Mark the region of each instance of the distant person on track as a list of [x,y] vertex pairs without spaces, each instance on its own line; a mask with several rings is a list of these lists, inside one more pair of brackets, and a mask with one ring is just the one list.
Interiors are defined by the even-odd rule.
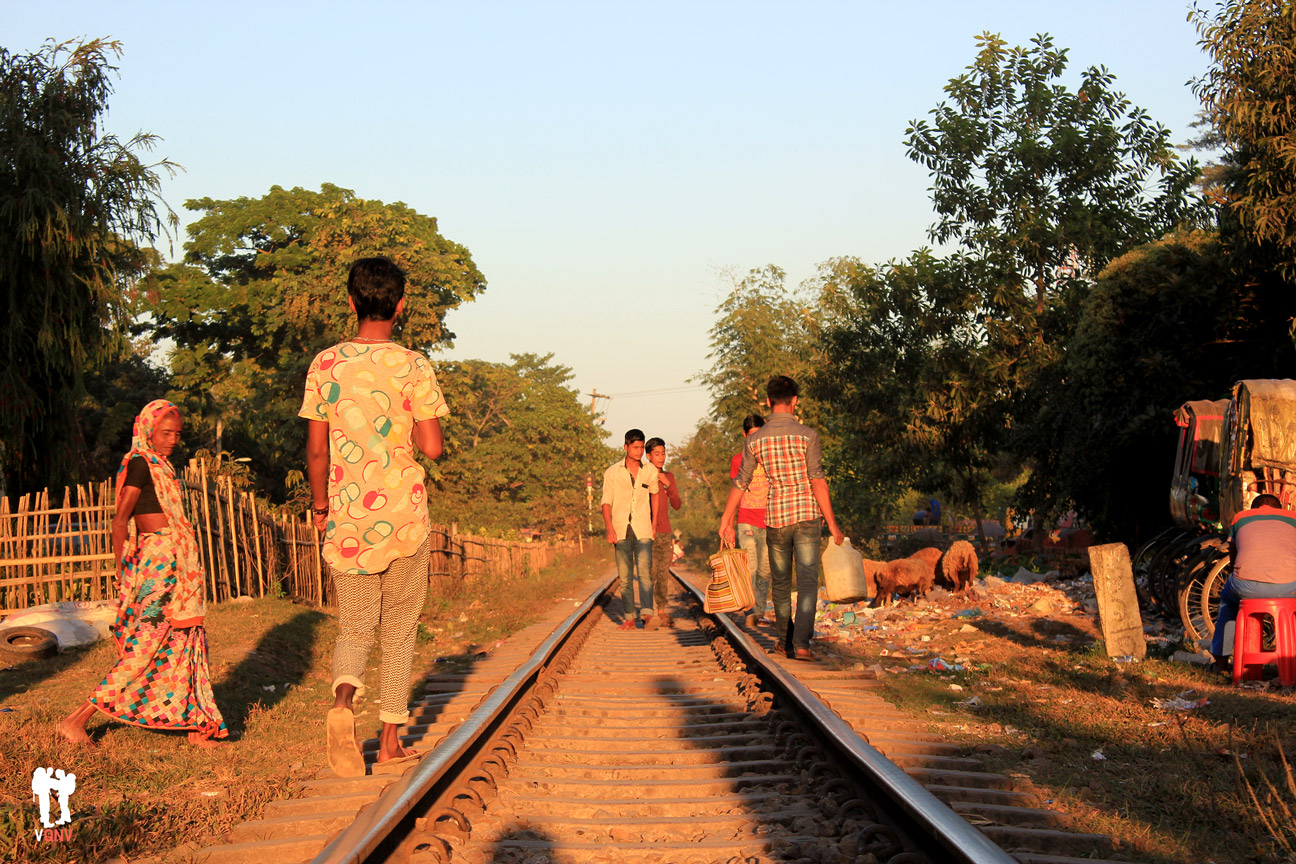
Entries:
[[645,449],[649,461],[658,471],[658,491],[654,497],[653,508],[653,541],[651,571],[653,594],[653,608],[657,614],[645,624],[648,629],[654,629],[659,626],[674,627],[674,622],[669,614],[667,604],[669,569],[673,556],[674,539],[670,519],[670,509],[679,510],[682,502],[674,474],[663,470],[666,457],[666,446],[663,439],[654,437],[646,442]]
[[1240,512],[1234,517],[1230,530],[1230,545],[1232,572],[1222,587],[1219,596],[1219,607],[1211,648],[1215,659],[1214,670],[1223,673],[1230,673],[1231,666],[1224,652],[1224,632],[1226,624],[1236,621],[1241,599],[1296,598],[1296,514],[1283,508],[1279,499],[1272,494],[1260,494],[1252,500],[1251,509]]
[[635,598],[635,574],[637,568],[639,587],[639,603],[651,610],[654,504],[659,488],[657,468],[650,462],[644,464],[645,438],[641,429],[629,429],[624,436],[624,457],[604,471],[601,499],[607,541],[613,546],[622,601],[623,619],[619,627],[626,630],[645,627]]
[[[752,629],[765,614],[770,585],[770,573],[765,521],[769,486],[764,467],[758,463],[753,472],[749,485],[743,492],[736,511],[737,524],[736,531],[737,544],[746,554],[753,587],[754,605],[746,614],[744,624]],[[761,415],[752,414],[743,419],[743,433],[746,438],[764,426],[766,422]],[[729,475],[732,481],[740,475],[745,448],[732,456]]]
[[398,728],[409,720],[409,685],[419,617],[426,601],[429,581],[429,519],[426,504],[425,471],[415,459],[414,447],[430,460],[441,456],[443,439],[439,419],[450,412],[427,358],[390,340],[394,323],[405,307],[405,274],[386,257],[358,259],[350,269],[347,282],[350,307],[358,318],[357,335],[318,354],[309,368],[300,415],[309,421],[306,453],[315,527],[324,534],[323,555],[335,582],[339,609],[339,629],[333,657],[333,707],[327,714],[326,729],[329,764],[340,777],[362,776],[366,768],[355,733],[354,698],[364,694],[363,678],[377,627],[381,629],[380,732],[376,764],[416,759],[420,754],[399,744]]
[[[840,544],[845,540],[832,511],[828,484],[822,466],[818,433],[797,421],[795,415],[800,389],[793,379],[782,375],[772,377],[767,384],[767,404],[772,411],[764,426],[747,436],[739,475],[734,480],[718,529],[722,542],[732,547],[735,539],[734,518],[745,491],[749,489],[757,466],[763,466],[770,486],[765,518],[778,642],[775,649],[799,660],[814,660],[808,645],[813,632],[818,593],[820,538],[825,521],[835,543]],[[794,560],[798,597],[794,621],[791,615],[791,592]]]
[[[147,404],[135,420],[131,448],[122,461],[116,480],[116,509],[112,527],[112,548],[118,574],[119,608],[111,630],[120,659],[84,704],[58,724],[58,732],[73,743],[91,744],[84,726],[97,710],[128,724],[156,729],[189,730],[188,741],[196,746],[212,746],[229,735],[211,689],[205,629],[205,577],[192,525],[185,516],[180,482],[169,459],[181,436],[182,419],[177,406],[163,399]],[[132,519],[136,528],[134,539],[129,536]]]

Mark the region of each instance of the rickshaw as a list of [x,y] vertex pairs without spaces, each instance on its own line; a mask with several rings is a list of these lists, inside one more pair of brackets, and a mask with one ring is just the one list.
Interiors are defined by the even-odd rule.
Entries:
[[1203,552],[1212,551],[1222,544],[1219,520],[1219,471],[1224,417],[1230,400],[1197,400],[1184,403],[1175,411],[1174,418],[1181,431],[1170,489],[1170,511],[1174,525],[1146,542],[1133,558],[1136,584],[1145,603],[1167,614],[1172,610],[1179,611],[1181,577],[1194,570]]
[[[1177,604],[1188,637],[1199,642],[1213,636],[1219,592],[1232,567],[1225,533],[1236,515],[1246,509],[1257,494],[1268,493],[1277,496],[1285,508],[1291,508],[1296,500],[1296,381],[1289,379],[1253,379],[1236,382],[1224,413],[1218,477],[1219,523],[1198,543],[1198,551],[1182,562],[1177,587]],[[1205,506],[1197,520],[1200,525],[1211,514]],[[1191,516],[1194,502],[1190,500],[1180,511]],[[1178,505],[1172,503],[1172,516]]]

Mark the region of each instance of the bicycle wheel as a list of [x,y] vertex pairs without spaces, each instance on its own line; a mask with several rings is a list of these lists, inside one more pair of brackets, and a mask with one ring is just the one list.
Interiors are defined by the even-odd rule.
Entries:
[[[1176,589],[1177,608],[1185,630],[1185,637],[1195,644],[1210,637],[1214,628],[1214,616],[1207,617],[1206,609],[1201,602],[1203,588],[1213,572],[1218,572],[1217,566],[1221,557],[1228,559],[1227,547],[1220,541],[1206,545],[1186,563]],[[1214,594],[1218,598],[1218,587]]]

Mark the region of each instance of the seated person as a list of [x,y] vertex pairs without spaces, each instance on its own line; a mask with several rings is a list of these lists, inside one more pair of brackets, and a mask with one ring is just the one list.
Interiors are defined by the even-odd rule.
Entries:
[[1230,549],[1232,561],[1232,572],[1220,591],[1218,613],[1211,650],[1215,658],[1215,671],[1227,672],[1230,667],[1224,652],[1224,633],[1226,624],[1236,620],[1241,599],[1296,598],[1296,514],[1283,509],[1278,497],[1263,493],[1252,500],[1252,508],[1236,514],[1230,529]]

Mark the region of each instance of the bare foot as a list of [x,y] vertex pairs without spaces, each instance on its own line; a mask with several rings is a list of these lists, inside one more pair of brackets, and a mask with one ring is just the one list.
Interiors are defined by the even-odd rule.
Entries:
[[398,744],[393,752],[389,752],[380,748],[378,755],[374,762],[381,763],[395,759],[408,757],[418,755],[418,751],[413,748],[406,748]]
[[88,735],[83,723],[77,723],[71,716],[60,721],[57,727],[57,732],[71,743],[84,746],[94,747],[95,745]]
[[188,742],[194,746],[205,749],[211,749],[225,746],[228,742],[213,739],[201,732],[197,731],[190,731],[188,734]]

